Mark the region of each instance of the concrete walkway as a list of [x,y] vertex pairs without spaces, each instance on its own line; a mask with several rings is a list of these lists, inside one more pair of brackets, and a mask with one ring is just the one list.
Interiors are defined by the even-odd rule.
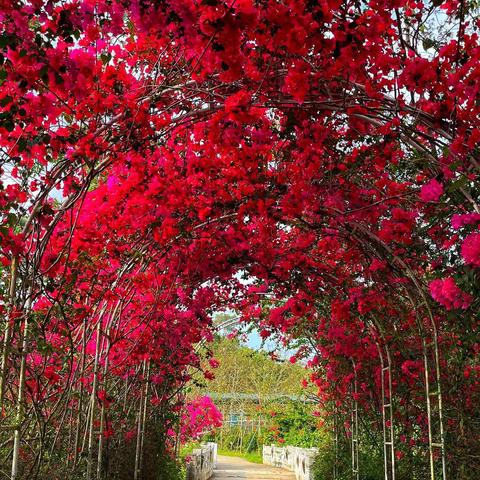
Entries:
[[295,475],[291,472],[281,469],[259,464],[252,463],[240,458],[236,457],[218,456],[217,466],[212,480],[234,480],[238,479],[259,480],[295,480]]

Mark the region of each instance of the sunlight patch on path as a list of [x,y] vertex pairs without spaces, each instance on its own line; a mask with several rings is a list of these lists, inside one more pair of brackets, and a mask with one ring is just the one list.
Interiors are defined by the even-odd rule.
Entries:
[[247,480],[295,480],[295,475],[291,472],[281,469],[259,464],[252,463],[240,458],[236,457],[218,456],[217,466],[212,480],[238,480],[242,479]]

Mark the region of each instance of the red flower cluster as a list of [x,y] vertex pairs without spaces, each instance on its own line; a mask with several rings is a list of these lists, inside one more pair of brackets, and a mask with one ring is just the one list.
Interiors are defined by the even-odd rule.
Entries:
[[444,279],[438,279],[431,281],[429,285],[431,294],[434,299],[449,310],[456,308],[468,308],[472,301],[472,296],[458,288],[453,277],[448,277]]
[[461,248],[462,257],[466,263],[475,267],[480,267],[480,232],[476,232],[468,235],[463,242]]
[[422,186],[420,194],[420,199],[426,202],[430,202],[430,201],[434,202],[438,201],[443,193],[443,186],[437,180],[433,179],[429,181],[429,182]]

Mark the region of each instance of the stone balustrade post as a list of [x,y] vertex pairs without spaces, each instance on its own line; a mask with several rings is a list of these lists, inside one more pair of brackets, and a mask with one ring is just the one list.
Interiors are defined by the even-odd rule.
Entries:
[[294,472],[297,480],[313,480],[313,472],[312,467],[316,456],[319,451],[315,448],[303,448],[288,446],[282,447],[263,445],[263,462],[264,464],[281,468],[287,469]]
[[217,460],[217,451],[218,449],[217,444],[209,442],[209,443],[204,444],[198,449],[194,449],[186,466],[186,480],[209,480],[213,475]]

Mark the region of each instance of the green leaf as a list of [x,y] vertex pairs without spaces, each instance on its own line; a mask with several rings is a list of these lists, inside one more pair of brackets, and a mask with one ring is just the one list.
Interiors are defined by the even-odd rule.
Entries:
[[45,65],[40,69],[39,75],[43,82],[48,83],[48,67],[49,66]]
[[9,96],[11,95],[7,95],[2,99],[0,101],[0,105],[3,107],[7,105],[9,103],[13,101],[13,97]]
[[14,130],[15,126],[14,122],[12,120],[8,119],[3,122],[3,126],[8,132],[12,132]]
[[424,38],[422,41],[423,48],[426,50],[427,50],[435,46],[435,42],[432,39],[428,38]]
[[17,42],[17,38],[14,34],[10,34],[5,32],[0,35],[0,48],[3,48],[8,46],[14,48],[15,48]]
[[0,85],[2,85],[6,79],[8,74],[6,70],[4,69],[0,69]]
[[18,221],[18,219],[17,215],[13,214],[14,213],[9,213],[7,217],[7,222],[10,226],[14,226]]
[[18,142],[18,150],[20,153],[26,150],[27,143],[26,139],[22,138],[20,138]]
[[469,184],[470,181],[467,176],[463,176],[453,182],[448,186],[448,190],[449,192],[453,192],[457,191],[462,188],[463,188]]
[[100,56],[101,59],[103,64],[105,65],[106,64],[110,61],[112,57],[110,53],[102,53]]

